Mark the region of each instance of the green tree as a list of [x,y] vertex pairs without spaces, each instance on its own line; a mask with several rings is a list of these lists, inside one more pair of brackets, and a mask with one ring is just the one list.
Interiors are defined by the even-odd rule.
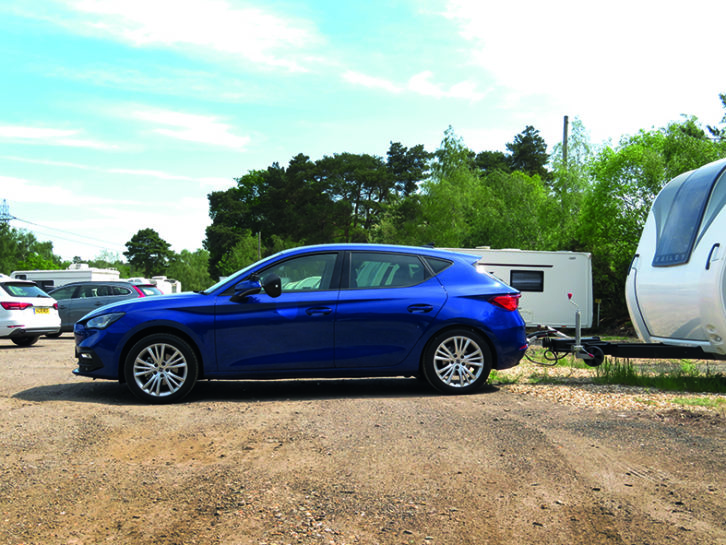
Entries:
[[381,158],[366,154],[357,154],[343,153],[324,157],[316,163],[318,175],[325,185],[333,202],[338,203],[345,203],[348,211],[347,220],[340,234],[342,240],[350,242],[368,242],[371,228],[377,224],[384,208],[383,204],[389,202],[395,190],[394,182]]
[[[721,128],[709,125],[707,127],[712,137],[719,141],[726,140],[726,127],[721,127]],[[721,93],[719,96],[721,102],[724,109],[726,109],[726,93]],[[726,112],[720,121],[721,125],[726,126]]]
[[39,242],[33,233],[22,229],[15,229],[6,222],[0,222],[0,272],[8,274],[15,270],[24,270],[43,269],[52,270],[64,268],[66,265],[59,256],[53,254],[53,246],[51,242]]
[[532,175],[538,175],[545,180],[548,176],[548,172],[546,166],[549,160],[546,142],[540,135],[538,130],[533,127],[528,125],[521,133],[515,136],[513,142],[506,144],[506,148],[510,153],[508,160],[512,171],[520,171]]
[[208,271],[209,261],[209,252],[203,249],[199,249],[193,252],[187,250],[183,250],[178,254],[174,256],[166,271],[166,276],[181,281],[182,289],[186,291],[198,291],[203,290],[211,286],[214,282]]
[[567,162],[563,156],[563,147],[561,143],[555,145],[551,156],[552,174],[547,182],[550,190],[550,198],[543,213],[549,220],[549,224],[545,227],[548,237],[544,250],[583,250],[577,236],[578,220],[585,196],[591,185],[591,168],[596,155],[596,150],[590,140],[589,134],[580,120],[575,118],[568,133],[567,152]]
[[428,177],[429,173],[429,162],[431,157],[430,153],[426,152],[423,145],[417,145],[411,148],[407,148],[398,142],[391,142],[387,153],[386,168],[393,181],[393,188],[399,196],[405,197],[412,194],[417,191],[420,183]]
[[154,229],[146,228],[138,231],[126,244],[127,249],[124,253],[130,264],[138,270],[143,272],[145,277],[150,277],[156,275],[163,275],[165,272],[173,253],[170,249],[169,243],[162,239]]
[[247,231],[230,250],[227,251],[220,261],[217,267],[221,276],[228,276],[258,260],[258,238],[248,231]]
[[435,153],[431,178],[423,184],[421,200],[423,223],[422,234],[425,240],[432,242],[437,246],[450,247],[463,247],[471,240],[472,226],[478,224],[477,219],[487,215],[488,199],[472,158],[472,153],[464,144],[463,140],[455,134],[453,128],[449,127],[445,132],[441,145]]

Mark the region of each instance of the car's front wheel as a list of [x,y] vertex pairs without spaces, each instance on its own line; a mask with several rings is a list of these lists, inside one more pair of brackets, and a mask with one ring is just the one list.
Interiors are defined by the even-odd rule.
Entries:
[[37,342],[40,336],[25,336],[21,337],[11,337],[12,342],[18,346],[23,347],[31,346]]
[[194,350],[182,339],[174,335],[160,333],[150,335],[137,342],[131,349],[126,358],[124,371],[127,384],[133,394],[146,403],[171,403],[181,400],[191,391],[198,377],[198,361]]
[[444,393],[469,393],[479,390],[486,382],[491,371],[492,359],[491,351],[485,339],[479,334],[467,329],[453,329],[441,333],[434,337],[427,347],[424,355],[423,370],[427,380],[436,389]]

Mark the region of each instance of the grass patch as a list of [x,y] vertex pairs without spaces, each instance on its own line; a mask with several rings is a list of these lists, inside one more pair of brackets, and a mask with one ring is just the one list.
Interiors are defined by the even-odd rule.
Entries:
[[496,370],[492,370],[490,374],[489,381],[490,384],[497,384],[501,385],[514,384],[518,382],[520,377],[518,375],[510,374],[506,374],[500,373]]
[[714,409],[722,409],[726,410],[726,398],[690,397],[687,398],[675,398],[671,400],[672,403],[689,406],[693,406],[706,407]]
[[637,368],[628,360],[622,362],[616,359],[612,361],[606,360],[596,371],[594,382],[601,384],[616,384],[658,389],[668,391],[700,392],[705,393],[726,393],[726,375],[712,372],[707,368],[705,372],[699,371],[696,366],[689,361],[682,361],[678,369],[658,372],[648,372]]

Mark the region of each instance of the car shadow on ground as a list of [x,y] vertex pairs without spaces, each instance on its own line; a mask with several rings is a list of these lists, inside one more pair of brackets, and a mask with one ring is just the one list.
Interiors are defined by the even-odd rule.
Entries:
[[[180,404],[239,402],[264,402],[317,400],[349,398],[387,398],[438,397],[443,396],[422,380],[413,378],[365,378],[361,379],[289,379],[258,381],[245,380],[225,381],[200,381],[193,390]],[[125,385],[110,381],[71,383],[35,387],[13,394],[13,398],[36,402],[65,401],[114,405],[141,405],[145,404],[134,397]],[[477,394],[497,393],[498,388],[488,385]]]

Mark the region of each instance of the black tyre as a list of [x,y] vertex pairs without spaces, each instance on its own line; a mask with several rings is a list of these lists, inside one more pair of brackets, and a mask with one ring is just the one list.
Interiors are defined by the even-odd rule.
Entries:
[[188,395],[197,380],[199,369],[198,361],[195,353],[188,343],[174,335],[161,333],[150,335],[140,340],[131,349],[125,361],[124,373],[127,384],[132,393],[144,402],[158,404],[176,402]]
[[424,353],[423,370],[427,380],[438,391],[449,394],[472,393],[482,388],[488,379],[491,370],[492,358],[491,351],[485,339],[480,335],[470,330],[464,329],[454,329],[440,333],[431,340]]
[[31,346],[37,342],[40,336],[26,336],[22,337],[11,337],[12,342],[18,346],[23,347]]
[[54,333],[46,334],[45,336],[52,339],[59,338],[62,334],[62,332],[56,332],[58,333]]

